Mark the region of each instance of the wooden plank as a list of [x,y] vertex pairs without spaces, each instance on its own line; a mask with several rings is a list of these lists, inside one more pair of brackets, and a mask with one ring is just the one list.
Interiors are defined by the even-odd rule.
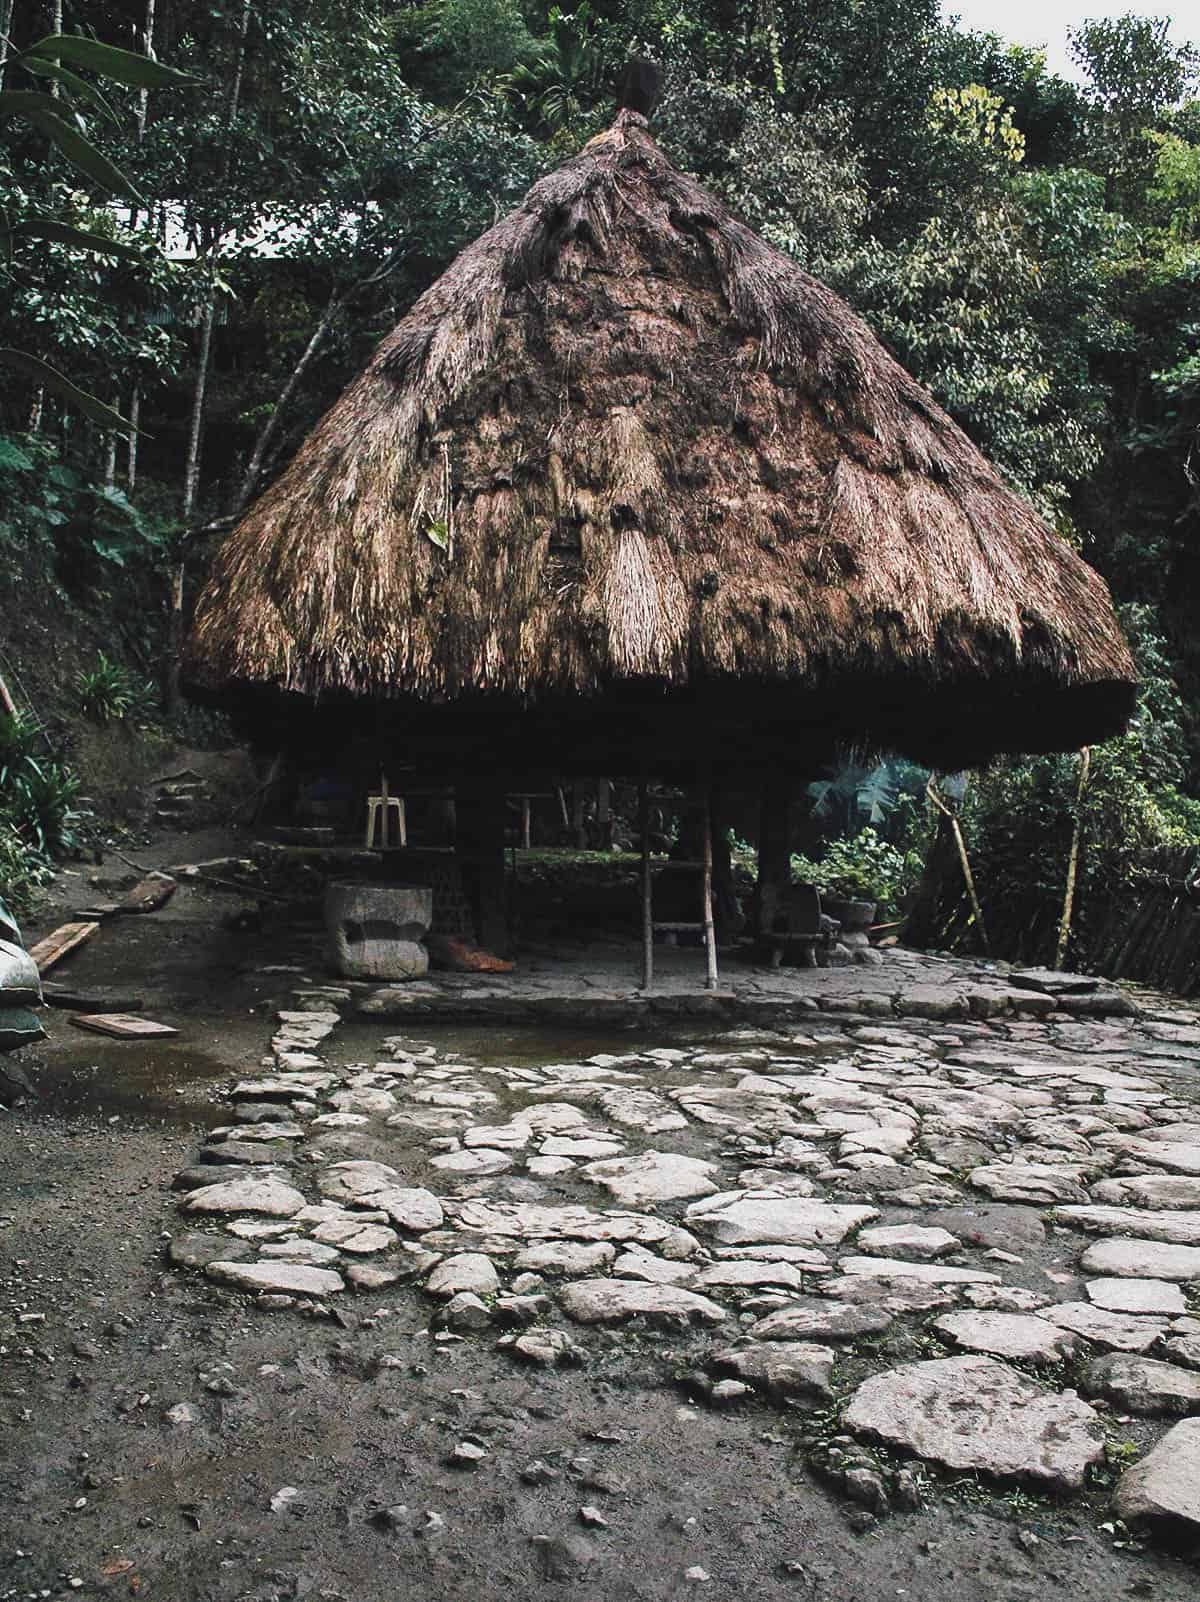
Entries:
[[75,1014],[70,1019],[71,1024],[86,1030],[122,1039],[129,1038],[154,1038],[177,1035],[178,1031],[172,1027],[153,1020],[126,1014]]
[[91,937],[100,926],[97,921],[71,923],[61,926],[30,948],[29,954],[37,965],[40,974],[45,974]]

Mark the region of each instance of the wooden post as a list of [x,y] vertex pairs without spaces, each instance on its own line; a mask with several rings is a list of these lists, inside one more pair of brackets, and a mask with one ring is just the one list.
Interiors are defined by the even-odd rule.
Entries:
[[706,985],[707,990],[716,990],[718,986],[717,954],[713,913],[713,849],[712,826],[712,795],[711,784],[705,787],[703,818],[703,918],[707,968]]
[[574,848],[579,851],[587,849],[587,836],[585,824],[584,809],[585,796],[583,782],[577,779],[572,785],[572,816],[571,823],[574,839]]
[[937,789],[937,773],[931,773],[927,786],[927,795],[936,808],[948,819],[959,858],[965,885],[984,953],[990,956],[990,946],[981,905],[979,901],[974,880],[958,815],[946,802]]
[[651,989],[653,980],[653,922],[648,787],[644,778],[639,785],[639,828],[641,839],[641,880],[643,965],[641,990],[647,994]]
[[1083,747],[1080,753],[1080,760],[1074,825],[1069,857],[1063,906],[1055,955],[1055,967],[1060,969],[1065,959],[1071,923],[1076,885],[1079,850],[1083,816],[1083,805],[1090,764],[1090,747]]
[[380,783],[381,807],[381,827],[380,844],[382,849],[386,850],[389,846],[388,787],[385,771],[381,770]]
[[531,799],[527,794],[521,797],[522,806],[521,821],[521,839],[522,849],[531,850]]

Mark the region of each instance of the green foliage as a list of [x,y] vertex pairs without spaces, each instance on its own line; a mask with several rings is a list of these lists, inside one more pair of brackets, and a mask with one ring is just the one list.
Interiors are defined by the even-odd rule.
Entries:
[[[1114,908],[1133,901],[1141,858],[1150,850],[1200,841],[1200,806],[1177,789],[1186,765],[1185,708],[1170,673],[1164,639],[1154,631],[1148,608],[1127,609],[1122,618],[1135,648],[1142,685],[1137,712],[1128,733],[1092,749],[1089,776],[1081,810],[1081,846],[1073,927],[1076,946],[1085,949]],[[963,812],[972,865],[991,937],[999,953],[1022,960],[1051,960],[1061,911],[1076,805],[1080,762],[1071,754],[999,761],[970,786]],[[945,925],[949,934],[965,931],[962,905]]]
[[136,675],[126,666],[99,651],[94,668],[80,671],[76,678],[80,710],[85,717],[99,726],[128,718],[143,719],[152,712],[157,697],[154,687]]
[[0,897],[14,914],[22,918],[34,909],[39,892],[53,877],[53,866],[43,854],[31,848],[16,830],[9,818],[0,811]]
[[60,762],[41,754],[42,732],[32,719],[0,713],[0,822],[21,841],[25,849],[41,859],[60,854],[76,844],[75,825],[79,818],[73,807],[81,785],[78,777]]
[[904,853],[880,837],[869,825],[856,834],[832,841],[818,862],[799,854],[792,857],[792,876],[795,881],[815,884],[822,893],[849,899],[864,899],[878,902],[881,915],[894,912],[921,870],[920,858],[914,852]]

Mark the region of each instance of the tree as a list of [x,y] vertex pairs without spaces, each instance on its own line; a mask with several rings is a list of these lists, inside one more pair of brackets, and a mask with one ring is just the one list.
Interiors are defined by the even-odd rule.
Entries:
[[1134,204],[1154,157],[1147,134],[1165,110],[1178,105],[1196,82],[1200,54],[1191,43],[1175,44],[1169,40],[1170,18],[1126,15],[1117,19],[1090,19],[1068,34],[1072,57],[1089,76],[1085,94],[1091,109],[1091,134],[1095,161],[1106,182],[1106,204]]

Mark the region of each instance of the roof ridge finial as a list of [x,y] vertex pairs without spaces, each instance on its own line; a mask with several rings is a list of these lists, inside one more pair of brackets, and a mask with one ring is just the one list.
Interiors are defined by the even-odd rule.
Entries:
[[648,119],[654,108],[658,91],[658,70],[655,64],[645,58],[635,57],[627,61],[618,95],[617,113],[629,109]]

